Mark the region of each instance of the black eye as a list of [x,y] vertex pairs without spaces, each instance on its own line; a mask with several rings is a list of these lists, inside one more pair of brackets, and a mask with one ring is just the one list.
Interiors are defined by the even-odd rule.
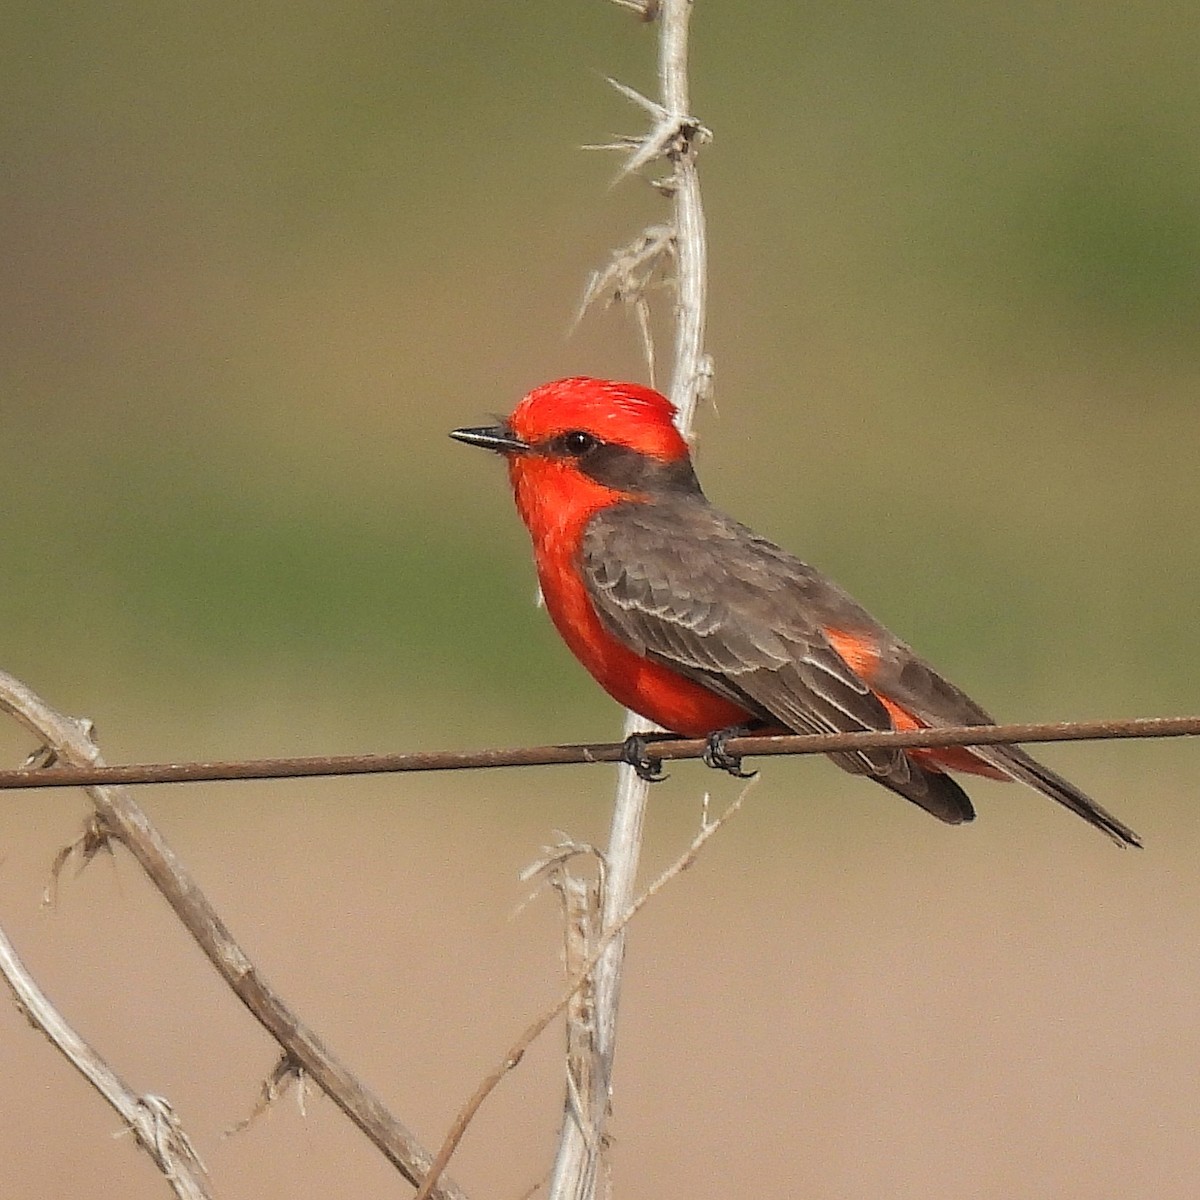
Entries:
[[573,456],[581,456],[589,451],[599,444],[598,439],[591,434],[581,430],[575,430],[563,434],[559,440],[564,451]]

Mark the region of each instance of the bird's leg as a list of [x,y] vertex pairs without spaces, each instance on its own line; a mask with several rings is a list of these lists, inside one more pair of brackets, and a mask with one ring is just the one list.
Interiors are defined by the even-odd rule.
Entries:
[[744,736],[753,730],[751,725],[736,725],[717,730],[708,736],[703,757],[705,764],[711,768],[724,770],[736,778],[746,779],[753,778],[758,772],[743,772],[742,767],[742,757],[728,752],[725,747],[729,739]]
[[648,753],[648,743],[658,740],[669,740],[677,736],[670,733],[634,733],[625,738],[620,760],[633,768],[639,779],[648,782],[660,782],[669,777],[662,771],[662,761]]

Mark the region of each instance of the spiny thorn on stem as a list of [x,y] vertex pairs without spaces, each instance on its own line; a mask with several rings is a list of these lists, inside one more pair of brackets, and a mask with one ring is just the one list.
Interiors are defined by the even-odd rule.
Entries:
[[628,85],[611,76],[604,76],[606,82],[623,96],[648,112],[658,121],[666,120],[668,113],[664,106]]
[[609,0],[616,6],[624,8],[636,13],[644,23],[650,23],[658,17],[661,9],[661,0]]
[[676,235],[672,224],[658,224],[648,227],[626,245],[615,250],[607,266],[591,272],[571,329],[578,325],[586,311],[604,295],[608,306],[618,302],[632,309],[639,330],[652,386],[655,378],[655,348],[652,333],[647,292],[652,286],[662,286],[667,280],[667,266],[674,260]]
[[694,117],[672,114],[662,105],[612,77],[606,77],[606,81],[623,96],[649,113],[654,121],[654,127],[642,137],[616,136],[613,142],[585,148],[630,152],[618,175],[619,179],[636,172],[649,163],[659,158],[666,158],[673,162],[677,162],[699,145],[712,140],[712,132]]

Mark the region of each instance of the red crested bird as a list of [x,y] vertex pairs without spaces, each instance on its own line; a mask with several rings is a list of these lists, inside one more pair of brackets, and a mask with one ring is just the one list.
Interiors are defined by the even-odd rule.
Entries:
[[[724,750],[724,739],[741,732],[834,733],[995,723],[986,712],[821,573],[711,506],[700,488],[670,400],[643,385],[574,377],[536,387],[500,425],[453,430],[452,438],[505,456],[518,510],[531,535],[537,572],[549,615],[573,654],[616,701],[678,735],[710,738],[706,761],[738,774],[740,762]],[[1063,805],[1122,845],[1140,846],[1137,835],[1072,784],[1013,745],[924,749],[866,749],[829,755],[839,767],[884,785],[948,824],[973,820],[970,799],[947,771],[1023,782]],[[637,737],[628,744],[630,759],[647,778],[658,768]]]

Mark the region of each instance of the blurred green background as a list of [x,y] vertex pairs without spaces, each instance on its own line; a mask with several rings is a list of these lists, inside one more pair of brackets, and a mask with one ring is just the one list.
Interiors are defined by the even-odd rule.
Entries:
[[[653,89],[648,31],[602,4],[406,4],[9,6],[3,85],[3,515],[3,662],[74,706],[101,714],[124,753],[162,754],[162,729],[134,742],[144,713],[171,714],[173,754],[281,749],[242,720],[247,702],[303,720],[305,748],[323,725],[379,747],[598,736],[614,719],[530,608],[530,567],[497,467],[445,439],[446,429],[507,408],[531,385],[564,372],[643,375],[632,331],[615,313],[564,336],[588,268],[665,209],[638,180],[611,187],[617,160],[575,146],[639,127],[640,113],[601,83],[601,72]],[[701,417],[702,472],[713,499],[818,563],[1001,712],[1028,717],[1174,711],[1195,696],[1192,626],[1200,553],[1196,535],[1200,286],[1200,32],[1185,6],[758,5],[703,4],[694,35],[694,108],[717,134],[702,163],[712,246],[711,348],[717,363],[717,410]],[[230,747],[207,715],[237,711],[246,739]]]
[[[652,92],[654,32],[601,1],[39,5],[7,2],[0,91],[0,337],[0,663],[66,709],[94,717],[112,760],[391,750],[606,738],[619,715],[560,648],[534,598],[528,551],[497,464],[448,440],[446,430],[508,410],[529,386],[571,372],[644,378],[635,332],[619,312],[598,313],[566,336],[588,270],[666,209],[653,190],[578,145],[641,129],[642,114],[602,83],[606,73]],[[710,348],[716,360],[716,406],[700,416],[700,472],[711,499],[824,569],[1000,716],[1030,720],[1195,710],[1200,477],[1200,19],[1191,3],[722,3],[698,0],[693,37],[694,111],[716,134],[701,163],[711,245]],[[609,773],[405,784],[453,835],[517,839],[506,880],[552,826],[602,835]],[[858,837],[887,807],[824,764],[772,764],[759,794],[755,853],[820,857],[834,875],[855,860],[843,813]],[[1195,832],[1196,748],[1169,745],[1047,752],[1140,831]],[[283,817],[214,788],[207,804],[156,794],[200,842]],[[1023,822],[1073,847],[1091,837],[1034,801],[980,785],[995,837]],[[943,835],[897,805],[878,835],[911,869],[912,842]],[[328,807],[341,792],[308,789],[324,837],[362,812]],[[1006,842],[957,841],[947,854],[1012,854]],[[667,849],[688,836],[690,809],[663,835]],[[693,795],[698,777],[680,768],[672,796]],[[19,811],[48,824],[47,802]],[[383,812],[399,789],[371,791]]]

